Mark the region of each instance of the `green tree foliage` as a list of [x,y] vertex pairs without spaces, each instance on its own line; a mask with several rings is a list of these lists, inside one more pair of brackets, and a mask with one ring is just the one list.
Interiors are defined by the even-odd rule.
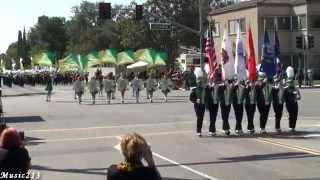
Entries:
[[65,18],[59,17],[54,17],[40,16],[37,23],[34,27],[32,27],[29,35],[31,47],[31,54],[36,54],[40,52],[45,50],[50,51],[55,53],[55,54],[58,58],[62,56],[65,51],[68,38],[66,32],[66,22]]

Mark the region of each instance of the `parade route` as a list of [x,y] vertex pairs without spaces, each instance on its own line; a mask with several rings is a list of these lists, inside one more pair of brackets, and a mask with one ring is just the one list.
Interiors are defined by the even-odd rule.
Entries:
[[[192,104],[188,100],[189,91],[173,91],[169,96],[169,102],[164,104],[160,92],[156,92],[155,103],[149,104],[144,95],[142,103],[136,105],[130,91],[127,95],[128,99],[124,105],[120,103],[119,94],[115,94],[118,98],[109,105],[105,103],[104,97],[98,97],[97,105],[90,105],[90,98],[88,94],[84,97],[84,103],[80,105],[73,99],[72,87],[59,87],[55,88],[51,103],[45,102],[45,96],[41,94],[44,88],[40,87],[35,88],[27,87],[26,92],[30,93],[34,92],[39,93],[31,96],[11,96],[2,98],[5,114],[5,119],[9,125],[25,132],[26,140],[26,146],[30,153],[32,160],[32,170],[40,171],[43,180],[60,179],[77,180],[88,179],[95,180],[106,179],[107,167],[122,160],[122,156],[117,147],[122,136],[129,132],[134,131],[143,135],[151,146],[157,167],[165,180],[234,180],[238,179],[255,180],[281,179],[292,180],[307,179],[311,180],[320,179],[320,113],[319,109],[320,89],[307,89],[301,90],[302,100],[299,105],[299,115],[296,134],[288,133],[288,116],[285,111],[282,121],[283,133],[278,135],[274,130],[274,114],[272,108],[267,125],[268,135],[248,135],[236,136],[232,130],[232,136],[225,136],[221,129],[222,120],[219,112],[217,122],[218,134],[215,138],[206,136],[208,125],[208,115],[206,113],[202,139],[194,135],[196,122]],[[234,111],[230,112],[230,121],[233,130],[235,125]],[[258,113],[256,113],[255,124],[257,132],[259,126]],[[14,94],[14,89],[4,89],[4,93]],[[243,124],[244,130],[248,122],[244,114]],[[23,93],[23,87],[18,93]]]

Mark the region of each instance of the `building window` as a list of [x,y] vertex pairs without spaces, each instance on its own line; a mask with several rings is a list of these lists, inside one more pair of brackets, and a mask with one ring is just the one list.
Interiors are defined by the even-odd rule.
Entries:
[[215,37],[219,37],[220,35],[220,23],[215,23],[213,28],[212,29],[212,35]]
[[291,17],[277,17],[278,29],[279,30],[287,31],[291,30]]
[[235,34],[237,33],[238,23],[238,22],[240,23],[240,27],[241,33],[245,33],[246,27],[245,19],[238,19],[234,20],[230,20],[229,23],[228,27],[229,33],[230,34]]
[[181,63],[184,64],[187,62],[185,60],[181,60]]
[[304,15],[300,15],[298,16],[293,16],[292,18],[292,22],[293,30],[297,30],[306,29],[306,16]]
[[200,63],[200,59],[193,59],[193,64],[195,65],[199,65]]
[[311,21],[311,28],[320,28],[320,15],[313,15],[310,17]]
[[262,17],[263,28],[267,30],[274,30],[275,28],[275,18],[273,17],[264,17],[263,19]]

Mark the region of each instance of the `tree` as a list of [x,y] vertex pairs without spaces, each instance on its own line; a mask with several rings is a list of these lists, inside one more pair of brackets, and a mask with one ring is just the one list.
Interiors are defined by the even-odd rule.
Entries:
[[66,46],[68,39],[66,31],[66,22],[65,18],[61,17],[54,17],[40,16],[37,23],[34,27],[32,27],[29,35],[32,54],[36,54],[40,52],[45,50],[49,51],[54,52],[57,57],[57,58],[61,58],[64,52],[65,52]]

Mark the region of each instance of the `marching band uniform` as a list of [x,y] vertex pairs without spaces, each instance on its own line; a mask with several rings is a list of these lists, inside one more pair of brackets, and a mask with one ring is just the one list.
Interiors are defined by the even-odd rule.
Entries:
[[197,118],[197,135],[200,136],[201,136],[203,121],[204,116],[206,107],[206,100],[207,88],[203,84],[201,79],[197,84],[197,87],[193,88],[191,91],[190,98],[189,98],[192,103],[194,104],[194,108]]
[[248,123],[247,128],[249,134],[253,134],[255,132],[254,123],[254,117],[256,109],[256,95],[255,84],[251,82],[249,82],[245,90],[245,109],[247,116]]
[[214,83],[212,86],[207,88],[208,89],[207,98],[208,96],[207,104],[207,108],[209,111],[210,119],[209,136],[213,136],[216,135],[216,127],[215,125],[218,112],[219,104],[219,98],[218,94],[219,92],[219,88],[221,88],[221,85],[217,84]]
[[284,88],[282,82],[280,81],[283,81],[276,76],[274,78],[274,84],[272,90],[272,102],[273,108],[275,115],[275,128],[277,132],[281,132],[281,120],[283,112],[283,108],[284,98],[283,100]]
[[242,82],[238,82],[234,87],[233,89],[232,102],[233,107],[235,115],[236,121],[236,126],[235,131],[236,129],[236,134],[240,134],[243,133],[242,128],[243,110],[244,93],[245,89],[244,85]]
[[136,103],[139,103],[139,96],[140,92],[143,88],[143,83],[144,85],[143,81],[136,76],[136,77],[132,80],[131,85],[132,86],[134,93],[135,91]]
[[286,106],[289,116],[289,127],[293,133],[294,132],[295,132],[296,123],[298,114],[298,100],[302,99],[301,98],[300,92],[298,88],[295,85],[293,78],[294,78],[294,74],[293,69],[292,67],[288,67],[287,70],[287,74],[288,78],[286,84],[286,86],[284,92],[284,98]]
[[157,87],[157,83],[155,79],[154,78],[150,76],[146,81],[146,89],[149,99],[150,97],[150,101],[152,104],[153,100],[153,94]]
[[109,77],[103,81],[104,88],[107,95],[107,102],[109,105],[112,97],[112,92],[116,91],[115,90],[116,85],[115,82],[112,78]]
[[123,76],[119,78],[117,84],[118,82],[118,90],[120,91],[121,95],[121,102],[124,103],[124,100],[125,92],[127,89],[129,83],[127,79],[126,79],[124,75]]
[[257,82],[256,81],[256,86],[257,104],[258,110],[260,114],[260,125],[261,133],[264,134],[266,133],[265,127],[267,122],[270,109],[271,98],[272,98],[271,94],[272,86],[271,87],[270,83],[266,82],[266,78],[264,73],[260,72],[259,73],[259,78]]
[[230,132],[229,117],[231,107],[232,99],[232,94],[233,84],[230,79],[227,81],[226,81],[224,86],[219,90],[219,96],[220,102],[221,114],[223,122],[223,130],[224,130],[226,135],[230,135]]
[[159,89],[161,89],[161,91],[164,95],[164,99],[166,103],[167,101],[167,96],[170,91],[170,89],[171,89],[173,85],[171,80],[166,76],[160,80],[159,83]]
[[97,94],[99,90],[99,84],[95,77],[92,77],[88,84],[88,87],[92,96],[92,104],[95,104],[96,93]]
[[78,97],[78,101],[80,105],[82,101],[82,96],[84,92],[85,88],[85,84],[82,78],[83,77],[79,77],[74,84],[74,87],[75,93]]

